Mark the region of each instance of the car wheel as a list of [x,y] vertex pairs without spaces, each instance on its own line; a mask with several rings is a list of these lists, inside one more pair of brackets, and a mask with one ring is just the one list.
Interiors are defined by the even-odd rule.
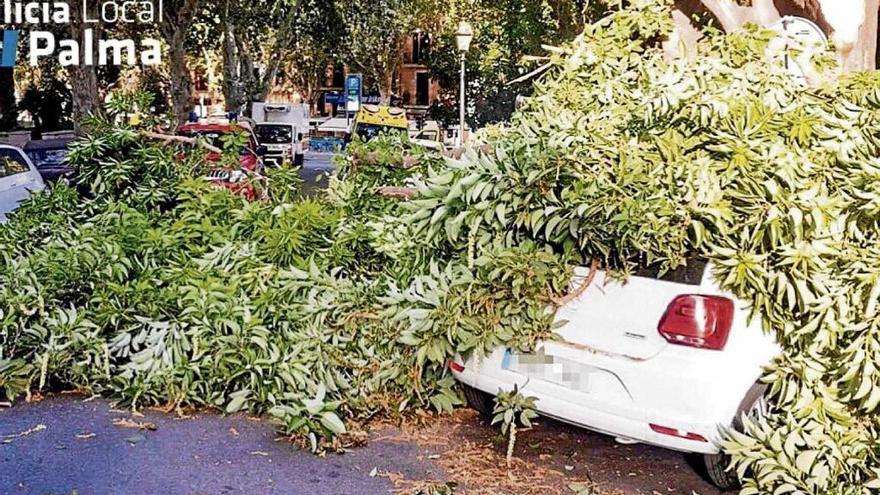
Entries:
[[[732,460],[730,456],[722,452],[714,455],[704,455],[702,460],[709,480],[718,487],[725,490],[732,490],[740,487],[740,481],[734,471],[728,469]],[[748,392],[738,408],[732,427],[738,431],[743,431],[742,415],[763,415],[766,411],[766,404],[765,397],[767,390],[767,385],[758,383],[754,385]]]
[[482,415],[488,417],[492,415],[494,408],[494,400],[492,396],[482,391],[466,385],[462,385],[463,392],[466,400],[469,406],[477,411]]

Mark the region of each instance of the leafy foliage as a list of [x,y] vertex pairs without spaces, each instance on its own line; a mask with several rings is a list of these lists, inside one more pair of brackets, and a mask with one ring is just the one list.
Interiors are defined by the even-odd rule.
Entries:
[[[707,37],[693,59],[668,61],[656,43],[671,26],[666,2],[640,1],[585,29],[577,40],[551,55],[551,67],[534,96],[508,127],[493,129],[482,152],[473,151],[443,171],[427,175],[418,204],[432,209],[416,230],[438,246],[450,244],[461,251],[474,238],[479,251],[501,239],[515,245],[530,239],[566,258],[597,258],[624,274],[638,262],[676,267],[691,253],[710,258],[720,283],[751,304],[753,314],[785,349],[765,374],[776,406],[768,417],[750,421],[744,432],[731,432],[725,448],[733,457],[733,468],[745,479],[744,493],[779,493],[868,494],[879,487],[877,409],[880,403],[876,273],[876,163],[879,107],[876,73],[830,78],[808,89],[793,80],[778,60],[785,55],[770,42],[770,33],[756,31]],[[812,61],[819,71],[830,65],[826,54],[814,53]]]
[[495,399],[495,406],[493,413],[492,425],[501,423],[502,433],[508,433],[507,464],[511,463],[515,447],[518,427],[531,428],[531,421],[537,417],[536,406],[537,398],[523,396],[516,385],[512,391],[499,393]]

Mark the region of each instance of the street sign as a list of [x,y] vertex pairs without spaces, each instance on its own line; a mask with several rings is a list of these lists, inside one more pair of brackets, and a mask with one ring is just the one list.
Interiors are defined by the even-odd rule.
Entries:
[[362,89],[362,76],[359,74],[348,74],[345,83],[346,107],[346,112],[357,112],[360,110]]
[[339,92],[326,92],[325,95],[325,103],[330,104],[342,104],[346,103],[346,99],[345,95]]

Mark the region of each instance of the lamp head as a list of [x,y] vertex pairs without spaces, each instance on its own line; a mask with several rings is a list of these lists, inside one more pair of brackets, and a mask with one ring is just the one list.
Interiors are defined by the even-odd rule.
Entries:
[[458,50],[464,52],[468,52],[473,36],[473,28],[467,21],[460,21],[458,27],[456,34],[456,42]]

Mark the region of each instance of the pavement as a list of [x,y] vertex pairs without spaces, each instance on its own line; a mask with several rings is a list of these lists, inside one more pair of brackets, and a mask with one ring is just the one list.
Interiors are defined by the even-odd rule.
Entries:
[[[238,415],[227,417],[205,412],[187,420],[157,412],[144,411],[144,417],[131,416],[130,411],[117,411],[105,400],[84,401],[79,396],[58,396],[35,403],[22,403],[0,411],[0,493],[12,495],[43,495],[164,494],[172,495],[283,494],[287,495],[352,494],[388,494],[394,486],[387,478],[370,474],[372,470],[398,472],[410,479],[426,479],[439,477],[436,467],[419,462],[419,447],[390,441],[373,441],[344,455],[330,454],[321,458],[286,441],[277,441],[271,422]],[[154,431],[114,425],[120,419],[156,425]]]

